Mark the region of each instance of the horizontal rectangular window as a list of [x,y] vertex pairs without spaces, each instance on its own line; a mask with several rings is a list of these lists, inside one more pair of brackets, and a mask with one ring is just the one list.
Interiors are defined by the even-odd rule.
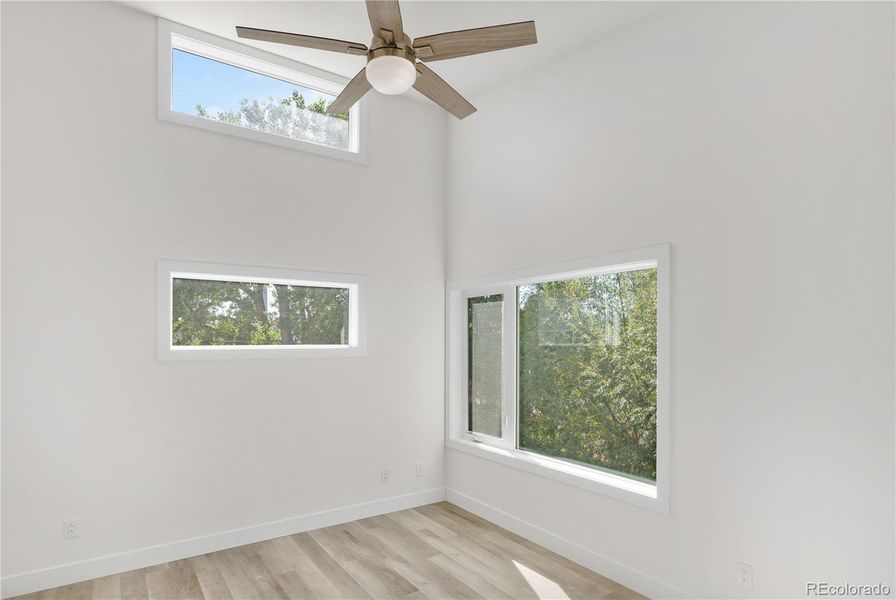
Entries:
[[159,19],[160,66],[160,117],[167,120],[275,144],[357,160],[361,153],[360,135],[361,103],[344,113],[330,116],[326,111],[347,82],[338,77],[240,43],[220,38]]
[[661,511],[668,510],[668,291],[668,247],[660,247],[449,284],[449,399],[449,446],[624,499]]
[[361,352],[360,301],[362,279],[358,276],[329,274],[225,265],[159,261],[160,358],[229,358],[246,357],[357,354]]
[[285,137],[349,151],[351,144],[348,112],[330,116],[326,112],[327,108],[335,99],[335,95],[325,93],[294,83],[221,62],[174,47],[172,51],[172,111]]
[[174,346],[314,345],[333,346],[344,346],[348,344],[349,307],[349,288],[261,283],[249,281],[220,281],[174,277],[172,284],[172,338]]

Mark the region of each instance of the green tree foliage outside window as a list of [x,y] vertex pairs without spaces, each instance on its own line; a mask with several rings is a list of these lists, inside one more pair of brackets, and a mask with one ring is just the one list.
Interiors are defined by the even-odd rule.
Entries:
[[308,141],[338,148],[347,148],[349,144],[349,114],[345,112],[332,115],[327,114],[327,109],[332,102],[322,97],[308,104],[302,94],[295,89],[288,98],[269,97],[264,101],[242,97],[236,110],[223,110],[216,113],[211,112],[201,104],[196,104],[196,116],[299,140]]
[[519,447],[533,452],[595,466],[652,481],[656,479],[657,282],[656,268],[519,286]]
[[173,282],[172,313],[172,338],[174,346],[269,345],[343,345],[348,344],[349,314],[349,289],[242,282],[217,281],[175,278]]

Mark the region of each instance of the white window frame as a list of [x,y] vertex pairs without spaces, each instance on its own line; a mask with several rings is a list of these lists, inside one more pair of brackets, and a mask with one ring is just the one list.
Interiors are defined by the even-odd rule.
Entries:
[[[303,271],[290,269],[169,260],[157,260],[157,356],[159,361],[275,358],[322,357],[346,357],[361,356],[366,353],[366,278],[361,275]],[[173,299],[173,282],[175,278],[197,279],[220,281],[249,282],[312,287],[339,287],[349,289],[349,320],[348,345],[275,345],[233,346],[174,346],[172,337]]]
[[366,163],[367,147],[367,103],[364,97],[349,110],[350,148],[345,150],[303,140],[299,140],[184,113],[172,110],[172,50],[178,49],[328,94],[339,95],[350,79],[284,57],[159,18],[158,23],[158,116],[162,120],[261,142],[354,162]]
[[[449,282],[447,286],[447,353],[448,371],[446,395],[446,447],[628,502],[664,514],[669,514],[671,369],[670,364],[670,245],[665,244],[590,258]],[[657,272],[657,476],[654,484],[619,474],[585,466],[527,451],[518,448],[517,381],[517,286],[541,282],[567,279],[654,267]],[[467,298],[499,293],[504,295],[502,402],[502,439],[469,432],[467,424]]]

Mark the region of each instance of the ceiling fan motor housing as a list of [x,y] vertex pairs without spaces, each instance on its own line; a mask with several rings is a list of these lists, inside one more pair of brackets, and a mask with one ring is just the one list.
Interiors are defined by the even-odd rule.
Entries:
[[374,58],[381,56],[400,56],[415,63],[416,55],[411,40],[407,34],[403,34],[401,39],[395,41],[391,31],[381,30],[385,38],[374,36],[371,41],[368,53],[368,62]]

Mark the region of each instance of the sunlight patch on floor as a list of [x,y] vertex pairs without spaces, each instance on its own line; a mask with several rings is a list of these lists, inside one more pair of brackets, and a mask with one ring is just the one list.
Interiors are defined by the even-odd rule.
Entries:
[[561,586],[552,580],[527,567],[519,562],[514,560],[513,562],[517,569],[527,582],[539,600],[569,600],[569,596],[566,594]]

